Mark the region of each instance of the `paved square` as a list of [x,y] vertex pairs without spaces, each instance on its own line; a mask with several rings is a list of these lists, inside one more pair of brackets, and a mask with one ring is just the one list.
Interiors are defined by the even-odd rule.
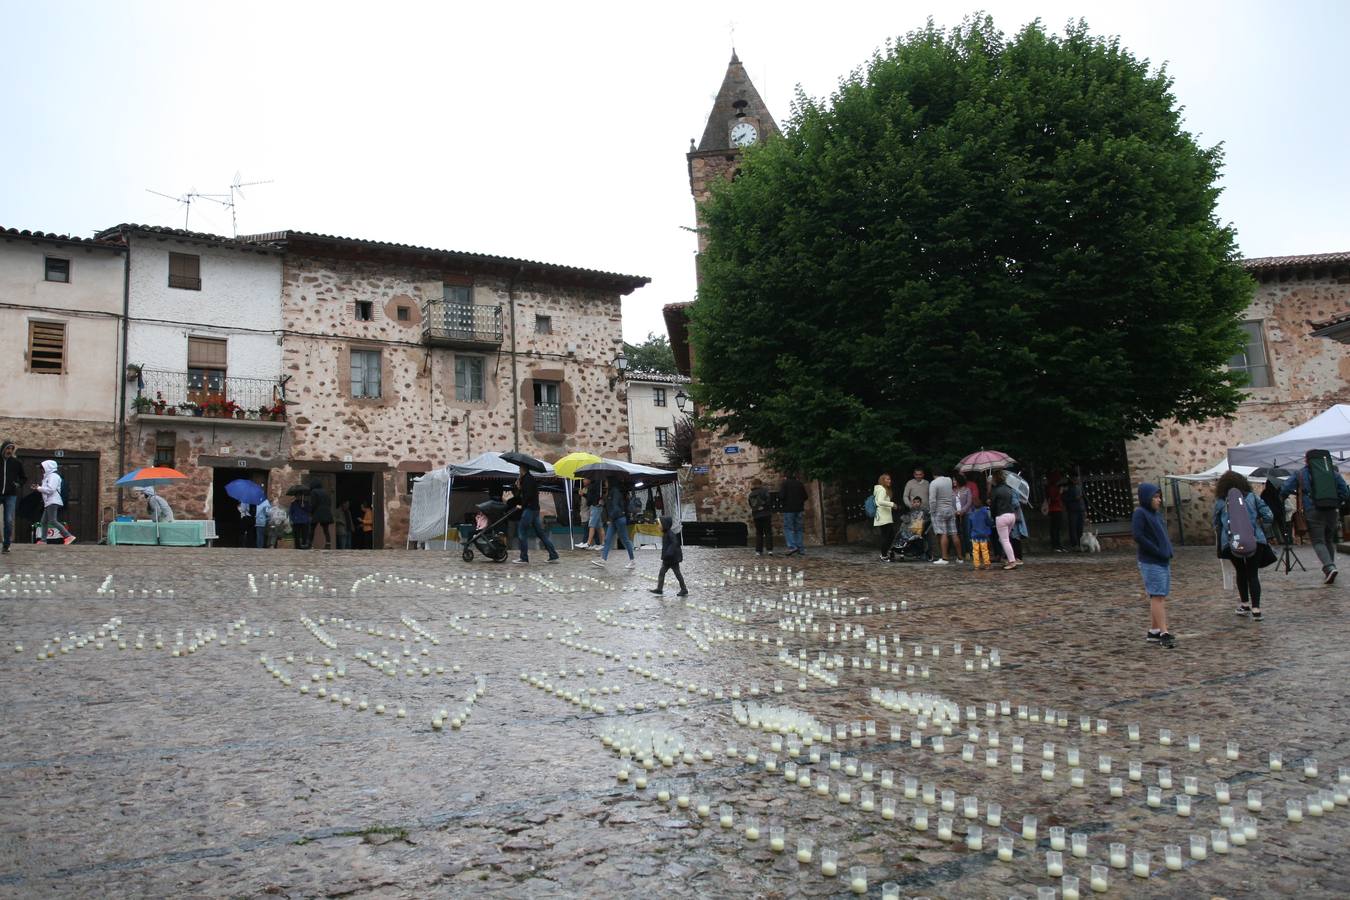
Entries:
[[[20,546],[0,563],[0,626],[5,727],[0,735],[0,894],[8,896],[815,896],[848,894],[853,866],[864,866],[868,896],[895,881],[902,897],[1034,897],[1038,887],[1063,887],[1046,866],[1064,828],[1063,869],[1088,897],[1092,865],[1108,866],[1109,896],[1350,896],[1350,709],[1346,699],[1348,586],[1265,571],[1267,621],[1238,620],[1211,551],[1185,549],[1176,563],[1173,651],[1144,645],[1145,615],[1132,555],[1038,558],[1016,573],[882,563],[865,553],[830,549],[795,560],[693,548],[687,551],[688,602],[649,594],[658,559],[644,550],[633,573],[615,556],[603,573],[579,550],[557,565],[501,566],[436,552],[326,553]],[[1135,851],[1148,851],[1147,880],[1133,873]],[[810,863],[797,862],[800,838],[814,840]],[[1205,860],[1192,859],[1191,836],[1204,837]],[[1125,846],[1124,868],[1110,868],[1114,843]],[[821,873],[828,850],[839,853],[835,875]],[[1179,871],[1168,869],[1167,845],[1180,847]],[[1034,841],[1022,837],[1026,815],[1037,817]],[[972,825],[983,829],[980,849],[967,848]],[[1073,854],[1073,834],[1086,836],[1086,856]],[[1287,820],[1289,800],[1300,803],[1302,822]]]

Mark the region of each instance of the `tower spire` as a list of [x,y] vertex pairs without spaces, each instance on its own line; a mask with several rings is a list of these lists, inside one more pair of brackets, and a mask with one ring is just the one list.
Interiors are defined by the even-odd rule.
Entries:
[[735,120],[748,117],[756,121],[759,125],[762,136],[777,135],[779,131],[764,102],[749,77],[733,46],[732,54],[724,79],[716,97],[702,137],[697,146],[698,151],[730,149],[729,127]]

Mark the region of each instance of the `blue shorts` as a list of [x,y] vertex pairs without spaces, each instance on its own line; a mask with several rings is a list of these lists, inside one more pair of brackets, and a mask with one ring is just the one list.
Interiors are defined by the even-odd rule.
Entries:
[[602,509],[598,506],[593,506],[589,508],[588,527],[598,529],[602,527]]
[[1150,563],[1139,561],[1138,565],[1146,592],[1150,596],[1168,596],[1170,589],[1170,565]]

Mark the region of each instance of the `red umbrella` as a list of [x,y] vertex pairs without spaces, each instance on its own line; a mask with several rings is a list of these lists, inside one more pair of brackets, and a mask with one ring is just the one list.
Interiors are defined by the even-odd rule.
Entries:
[[1003,469],[1015,463],[1015,459],[1003,452],[995,450],[986,450],[982,449],[963,458],[958,465],[958,469],[963,472],[987,472],[998,469]]

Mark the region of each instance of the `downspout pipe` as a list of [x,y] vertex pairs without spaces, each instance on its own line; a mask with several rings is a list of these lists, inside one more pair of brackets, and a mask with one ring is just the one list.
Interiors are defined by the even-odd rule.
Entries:
[[[118,397],[116,405],[117,439],[117,474],[119,478],[126,470],[126,429],[125,425],[126,393],[125,367],[128,363],[129,299],[129,290],[131,251],[130,238],[123,236],[126,241],[124,259],[124,290],[123,305],[120,326],[121,330],[120,355],[116,383],[118,387]],[[117,492],[116,509],[118,515],[122,514],[124,507],[124,491],[118,488]]]
[[523,272],[523,267],[518,267],[508,283],[508,296],[511,368],[512,376],[513,450],[518,452],[520,448],[520,406],[522,399],[519,390],[516,325],[516,300],[515,295],[519,280]]

